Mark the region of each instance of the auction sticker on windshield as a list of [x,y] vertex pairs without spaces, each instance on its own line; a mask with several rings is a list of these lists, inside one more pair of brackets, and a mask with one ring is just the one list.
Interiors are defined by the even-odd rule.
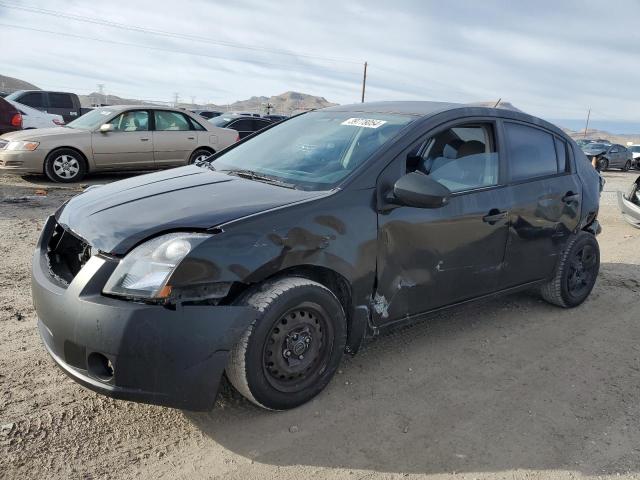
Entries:
[[383,120],[360,118],[350,118],[340,124],[344,125],[355,126],[359,127],[372,128],[377,128],[388,122]]

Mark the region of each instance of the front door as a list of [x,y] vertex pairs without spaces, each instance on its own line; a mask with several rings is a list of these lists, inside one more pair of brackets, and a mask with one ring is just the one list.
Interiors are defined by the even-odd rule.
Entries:
[[197,133],[193,128],[190,121],[187,116],[179,112],[170,111],[154,110],[155,124],[155,128],[153,133],[156,167],[162,167],[177,166],[186,164],[191,154],[197,147]]
[[377,286],[374,296],[374,314],[379,325],[493,292],[498,288],[508,232],[508,216],[506,190],[500,183],[499,155],[493,122],[480,122],[449,127],[426,140],[417,155],[411,155],[406,161],[407,167],[403,172],[416,170],[431,176],[452,191],[449,203],[443,207],[430,209],[401,206],[379,214]]
[[112,126],[112,131],[105,132],[96,131],[92,133],[92,146],[95,165],[99,169],[145,169],[154,167],[153,148],[153,141],[149,127],[149,113],[145,110],[132,110],[121,113],[109,121]]
[[528,125],[505,121],[504,126],[508,157],[509,197],[510,221],[511,227],[506,253],[504,275],[502,282],[505,288],[551,277],[558,262],[558,256],[580,220],[582,187],[579,181],[571,172],[568,146],[564,140],[547,131]]

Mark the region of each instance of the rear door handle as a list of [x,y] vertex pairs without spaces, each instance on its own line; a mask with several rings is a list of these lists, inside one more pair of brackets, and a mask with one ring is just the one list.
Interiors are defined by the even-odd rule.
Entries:
[[491,209],[488,214],[483,217],[483,221],[488,224],[492,225],[496,223],[501,220],[506,219],[508,215],[508,211],[501,211],[497,209]]
[[186,137],[190,140],[195,140],[195,137]]
[[566,203],[570,203],[574,201],[576,201],[580,199],[580,194],[574,193],[570,191],[569,191],[562,197],[562,201]]
[[140,140],[143,142],[145,142],[149,140],[149,138],[141,138]]

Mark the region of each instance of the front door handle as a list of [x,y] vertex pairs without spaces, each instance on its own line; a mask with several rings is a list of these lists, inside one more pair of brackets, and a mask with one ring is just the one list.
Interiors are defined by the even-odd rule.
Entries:
[[195,137],[187,137],[189,141],[190,140],[195,140]]
[[580,194],[574,193],[572,191],[568,191],[562,198],[563,203],[570,203],[574,201],[579,200],[580,196]]
[[488,224],[492,225],[496,223],[501,220],[506,219],[508,215],[508,211],[501,211],[497,209],[491,209],[488,214],[483,217],[483,221]]
[[143,142],[145,142],[149,140],[149,138],[141,138],[140,140]]

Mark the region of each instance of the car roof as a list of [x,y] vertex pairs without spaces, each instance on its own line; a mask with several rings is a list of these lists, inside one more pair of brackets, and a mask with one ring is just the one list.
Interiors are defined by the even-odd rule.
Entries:
[[556,126],[544,120],[525,113],[517,109],[488,107],[481,103],[471,103],[467,104],[447,102],[421,101],[385,101],[383,102],[372,102],[333,106],[321,109],[321,111],[349,112],[358,113],[379,113],[409,115],[426,118],[438,114],[460,110],[460,116],[485,116],[506,118],[535,124],[556,132],[565,138],[567,135]]

